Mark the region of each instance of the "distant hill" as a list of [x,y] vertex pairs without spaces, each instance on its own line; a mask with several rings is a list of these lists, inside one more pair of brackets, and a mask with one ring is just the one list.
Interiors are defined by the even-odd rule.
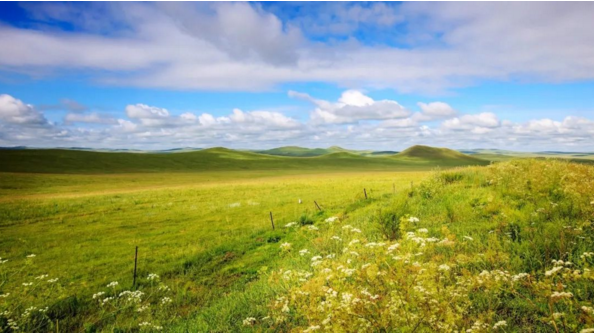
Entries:
[[333,148],[333,152],[318,156],[302,157],[270,155],[246,151],[233,150],[220,147],[201,150],[161,153],[104,152],[80,150],[52,149],[0,150],[0,172],[49,173],[120,173],[143,172],[189,172],[212,171],[281,170],[309,170],[313,171],[324,170],[340,171],[359,170],[409,170],[430,169],[437,166],[446,167],[488,164],[483,160],[469,157],[456,151],[419,146],[411,148],[396,155],[366,156],[342,149]]
[[465,165],[485,165],[490,163],[489,161],[461,153],[461,152],[445,148],[441,148],[419,145],[415,145],[393,156],[394,159],[405,161],[417,161],[425,163],[433,163],[442,166]]
[[285,147],[280,147],[272,149],[266,150],[254,151],[258,153],[270,155],[284,156],[303,157],[308,157],[325,155],[334,152],[329,149],[317,148],[313,149],[295,146],[283,146]]

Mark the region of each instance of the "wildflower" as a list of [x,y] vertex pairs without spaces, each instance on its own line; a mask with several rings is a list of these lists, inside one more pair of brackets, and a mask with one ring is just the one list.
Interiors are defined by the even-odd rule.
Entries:
[[333,236],[332,235],[331,240],[335,240],[339,241],[343,240],[339,237],[337,236]]
[[151,326],[151,323],[149,322],[145,322],[147,321],[140,323],[139,326],[142,327],[146,327]]
[[387,252],[388,254],[392,252],[397,249],[400,245],[399,243],[395,243],[391,245],[390,245],[387,250]]
[[150,281],[158,280],[159,279],[159,275],[152,273],[148,275],[147,279]]
[[4,294],[0,294],[0,298],[8,298],[6,297],[10,296],[10,293],[6,293]]
[[103,305],[114,299],[113,297],[108,297],[104,299],[101,301],[101,304]]
[[348,246],[351,246],[360,242],[358,239],[353,239],[353,240],[349,242]]
[[100,297],[106,293],[104,292],[99,292],[92,295],[94,296],[91,298],[96,299]]
[[316,231],[320,229],[314,225],[309,225],[308,228],[308,230],[312,231]]
[[285,242],[280,245],[281,250],[286,251],[290,250],[291,248],[291,244],[287,242]]
[[374,242],[370,242],[372,243],[367,243],[365,246],[365,247],[370,248],[376,248],[374,247],[378,246],[378,244]]
[[513,281],[517,281],[529,276],[529,274],[525,273],[520,273],[518,274],[513,276],[512,279]]
[[303,249],[299,251],[299,254],[302,256],[304,256],[309,253],[309,250],[307,249]]
[[553,317],[556,321],[557,320],[565,316],[565,314],[564,313],[556,312],[554,314],[553,312]]
[[563,269],[563,267],[559,266],[555,266],[557,267],[553,267],[552,269],[545,272],[545,276],[551,276],[558,272],[559,271]]
[[163,297],[161,300],[161,304],[167,304],[172,302],[172,299],[168,297]]
[[494,330],[499,328],[500,327],[505,327],[507,326],[507,322],[503,320],[502,320],[500,321],[499,321],[493,325],[493,328]]
[[147,305],[144,305],[137,308],[137,312],[141,313],[145,311],[149,308],[149,307],[148,303]]
[[342,229],[349,230],[353,228],[351,225],[344,225],[342,228]]
[[298,224],[295,222],[291,222],[287,224],[284,226],[287,228],[293,227],[291,226],[295,226]]
[[30,254],[25,257],[30,258],[36,257],[36,255],[34,254]]
[[255,324],[256,320],[257,319],[253,317],[249,317],[243,320],[243,325],[246,326],[251,326]]
[[318,325],[313,325],[311,326],[304,331],[305,332],[313,332],[320,329],[320,326]]
[[440,271],[448,271],[452,268],[446,264],[443,264],[439,266],[438,269]]
[[114,281],[110,283],[106,286],[109,288],[112,287],[116,287],[119,283],[116,281]]
[[428,229],[424,228],[420,228],[422,229],[418,229],[417,232],[420,233],[428,233]]
[[594,252],[585,252],[579,257],[583,260],[587,259],[585,258],[589,258],[593,256],[594,256]]
[[411,223],[418,223],[420,221],[419,218],[415,217],[412,217],[412,216],[407,220]]
[[570,292],[554,292],[551,294],[551,298],[554,299],[571,298],[573,297],[573,294]]
[[0,256],[0,264],[4,264],[5,263],[9,261],[7,260],[3,260]]
[[465,236],[462,238],[472,241],[474,240],[472,237],[468,236]]
[[586,313],[591,314],[589,315],[594,315],[594,309],[593,307],[583,306],[580,308]]
[[28,282],[30,283],[22,283],[23,286],[29,286],[33,285],[33,282]]
[[360,229],[354,228],[350,230],[352,231],[350,232],[357,233],[361,233],[362,231]]
[[326,219],[325,218],[325,222],[330,223],[332,223],[336,221],[337,219],[338,221],[338,217],[337,217],[333,216],[335,217],[330,217]]
[[58,281],[58,278],[54,278],[52,279],[48,279],[47,282],[50,283],[54,283]]
[[318,261],[322,259],[323,259],[323,257],[318,255],[319,256],[315,256],[311,258],[312,263],[313,262]]

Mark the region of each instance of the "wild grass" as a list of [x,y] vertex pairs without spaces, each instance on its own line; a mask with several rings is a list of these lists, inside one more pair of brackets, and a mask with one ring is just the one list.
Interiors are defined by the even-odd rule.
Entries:
[[[145,188],[124,192],[104,186],[98,195],[90,182],[87,197],[76,186],[68,185],[76,196],[53,198],[51,194],[19,189],[19,199],[0,201],[2,261],[0,265],[0,325],[4,331],[301,332],[571,332],[594,331],[594,167],[553,160],[520,160],[486,166],[425,173],[356,173],[248,178],[178,184],[172,188]],[[134,245],[140,245],[139,283],[131,287]],[[276,229],[271,228],[269,212],[273,210]],[[367,188],[368,200],[361,189]],[[315,208],[314,199],[323,209]]]
[[[0,312],[11,312],[0,316],[0,326],[10,332],[9,318],[16,322],[17,331],[154,331],[178,329],[183,331],[201,329],[207,331],[241,329],[241,320],[231,321],[254,308],[253,301],[245,302],[247,296],[262,296],[260,288],[272,295],[277,291],[260,281],[276,264],[278,246],[293,236],[284,225],[302,219],[305,224],[312,223],[362,200],[364,186],[372,198],[391,192],[393,182],[398,189],[405,187],[410,179],[421,180],[427,172],[318,173],[300,171],[300,175],[285,175],[268,171],[246,172],[85,175],[3,174],[0,178],[7,180],[0,203],[0,256],[4,262],[0,267]],[[116,297],[126,290],[144,292],[140,303],[127,303],[127,294],[121,299]],[[139,246],[138,285],[132,287],[132,274],[135,246]],[[146,279],[151,274],[158,274],[160,283],[169,286],[169,291],[158,291],[155,282]],[[164,296],[172,299],[165,309],[159,302]],[[276,229],[272,232],[269,211],[274,213]],[[115,288],[106,288],[113,280],[119,283]],[[317,210],[314,200],[319,203],[324,211]],[[142,313],[134,311],[150,304]],[[139,327],[144,321],[152,324],[143,328]],[[92,296],[105,291],[101,299]],[[115,297],[103,304],[100,300]],[[265,309],[267,303],[263,301],[259,305]],[[225,312],[213,311],[224,307]]]

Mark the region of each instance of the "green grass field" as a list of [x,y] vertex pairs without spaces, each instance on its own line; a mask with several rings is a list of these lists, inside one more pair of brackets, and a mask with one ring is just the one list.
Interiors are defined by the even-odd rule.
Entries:
[[[592,224],[594,217],[594,167],[557,161],[526,160],[493,164],[449,150],[415,147],[395,155],[368,158],[343,151],[315,157],[283,157],[221,149],[165,154],[133,153],[106,153],[60,150],[26,150],[0,151],[0,234],[0,328],[4,331],[163,332],[403,331],[577,331],[594,326],[594,311],[590,315],[594,293],[588,252],[594,251]],[[137,285],[132,287],[135,246],[139,247]],[[573,297],[550,297],[553,292],[571,292]],[[552,260],[572,261],[572,265],[552,264]],[[275,229],[269,219],[272,211]]]

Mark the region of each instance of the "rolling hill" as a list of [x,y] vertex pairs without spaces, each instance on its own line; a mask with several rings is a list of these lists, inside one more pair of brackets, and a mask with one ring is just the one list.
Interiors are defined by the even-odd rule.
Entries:
[[334,152],[312,157],[294,157],[263,154],[253,152],[233,150],[219,147],[195,151],[171,153],[142,153],[102,152],[55,149],[0,150],[0,172],[49,173],[120,173],[143,172],[189,172],[212,171],[273,170],[331,170],[336,171],[359,170],[406,170],[429,169],[435,167],[447,167],[488,164],[488,161],[475,158],[447,149],[439,149],[423,146],[416,146],[398,154],[373,157],[365,156],[348,151],[334,148]]
[[420,145],[415,145],[399,153],[392,156],[393,159],[405,162],[415,162],[427,164],[433,164],[441,166],[475,165],[485,165],[490,163],[490,161],[467,155],[457,151],[445,148],[439,148]]

